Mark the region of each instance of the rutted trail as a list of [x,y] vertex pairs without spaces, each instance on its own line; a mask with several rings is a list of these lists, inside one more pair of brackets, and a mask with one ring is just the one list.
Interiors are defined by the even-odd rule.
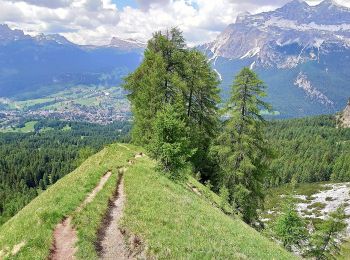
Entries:
[[123,211],[126,197],[124,191],[124,180],[123,175],[127,168],[120,168],[119,171],[119,178],[116,192],[112,201],[110,201],[110,206],[108,212],[106,213],[105,220],[99,232],[100,240],[98,246],[98,250],[100,254],[100,259],[121,259],[119,260],[128,259],[132,259],[130,257],[124,241],[124,236],[119,228],[119,222],[122,216]]
[[[50,257],[51,260],[66,260],[75,259],[74,256],[77,250],[76,245],[75,245],[78,240],[76,231],[71,223],[72,219],[70,216],[58,224],[55,229],[53,234],[54,238],[53,246],[52,251]],[[83,202],[76,210],[77,213],[82,210],[84,206],[85,206],[91,202],[97,194],[104,186],[112,174],[109,170],[100,180],[99,184],[92,190]]]
[[56,226],[54,233],[54,242],[53,251],[50,257],[50,259],[55,260],[64,260],[62,259],[69,260],[74,259],[74,256],[77,250],[75,246],[76,242],[78,241],[77,234],[76,230],[72,227],[71,222],[71,217],[68,217],[61,223]]
[[99,183],[94,189],[88,196],[77,210],[78,212],[85,206],[92,201],[99,191],[101,191],[106,183],[110,177],[112,173],[111,171],[108,171],[101,179]]

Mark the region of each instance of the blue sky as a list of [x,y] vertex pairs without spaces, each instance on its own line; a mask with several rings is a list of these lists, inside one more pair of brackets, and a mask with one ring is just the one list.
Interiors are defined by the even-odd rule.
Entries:
[[135,0],[112,0],[113,3],[117,4],[118,8],[122,8],[126,6],[131,6],[129,7],[137,8],[138,6],[138,5]]

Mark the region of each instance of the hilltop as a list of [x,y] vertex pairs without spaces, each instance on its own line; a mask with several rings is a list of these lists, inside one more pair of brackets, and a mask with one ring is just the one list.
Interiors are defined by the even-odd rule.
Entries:
[[230,210],[220,206],[220,198],[191,177],[184,183],[174,182],[155,171],[155,162],[143,154],[143,149],[132,145],[115,144],[109,146],[86,161],[77,169],[60,180],[40,195],[0,228],[0,258],[11,259],[46,259],[58,250],[56,233],[60,225],[64,225],[69,219],[72,233],[76,238],[72,243],[77,242],[73,251],[78,259],[97,259],[99,256],[103,258],[108,250],[104,247],[109,242],[104,240],[108,235],[110,223],[115,223],[108,216],[113,216],[114,202],[124,203],[121,198],[125,195],[126,201],[118,231],[129,243],[123,250],[128,251],[131,257],[139,255],[164,259],[185,258],[192,259],[215,258],[235,259],[239,258],[256,259],[290,259],[294,257],[242,222],[239,218],[225,214]]

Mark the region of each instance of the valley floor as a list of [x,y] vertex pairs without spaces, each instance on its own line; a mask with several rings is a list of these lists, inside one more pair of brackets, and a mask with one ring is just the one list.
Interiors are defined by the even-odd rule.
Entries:
[[293,190],[290,184],[282,187],[271,189],[265,203],[265,210],[262,215],[262,221],[268,226],[272,225],[272,224],[280,213],[283,202],[286,196],[293,196],[296,200],[296,208],[300,216],[304,218],[307,221],[312,221],[315,225],[328,217],[330,213],[335,211],[339,207],[343,205],[345,208],[345,213],[347,217],[345,221],[348,226],[342,237],[346,240],[342,247],[342,252],[338,259],[349,259],[350,251],[350,243],[347,238],[350,238],[350,183],[347,182],[343,183],[322,183],[298,184]]

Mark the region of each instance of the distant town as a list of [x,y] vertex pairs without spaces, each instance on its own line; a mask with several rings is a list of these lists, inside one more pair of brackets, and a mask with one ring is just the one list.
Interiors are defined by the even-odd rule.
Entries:
[[0,99],[0,129],[13,128],[25,120],[32,119],[32,120],[44,118],[68,121],[78,121],[95,123],[105,125],[117,121],[124,121],[130,119],[130,108],[124,92],[119,88],[109,88],[108,91],[103,88],[96,88],[76,87],[48,97],[18,101],[11,100],[3,98]]

